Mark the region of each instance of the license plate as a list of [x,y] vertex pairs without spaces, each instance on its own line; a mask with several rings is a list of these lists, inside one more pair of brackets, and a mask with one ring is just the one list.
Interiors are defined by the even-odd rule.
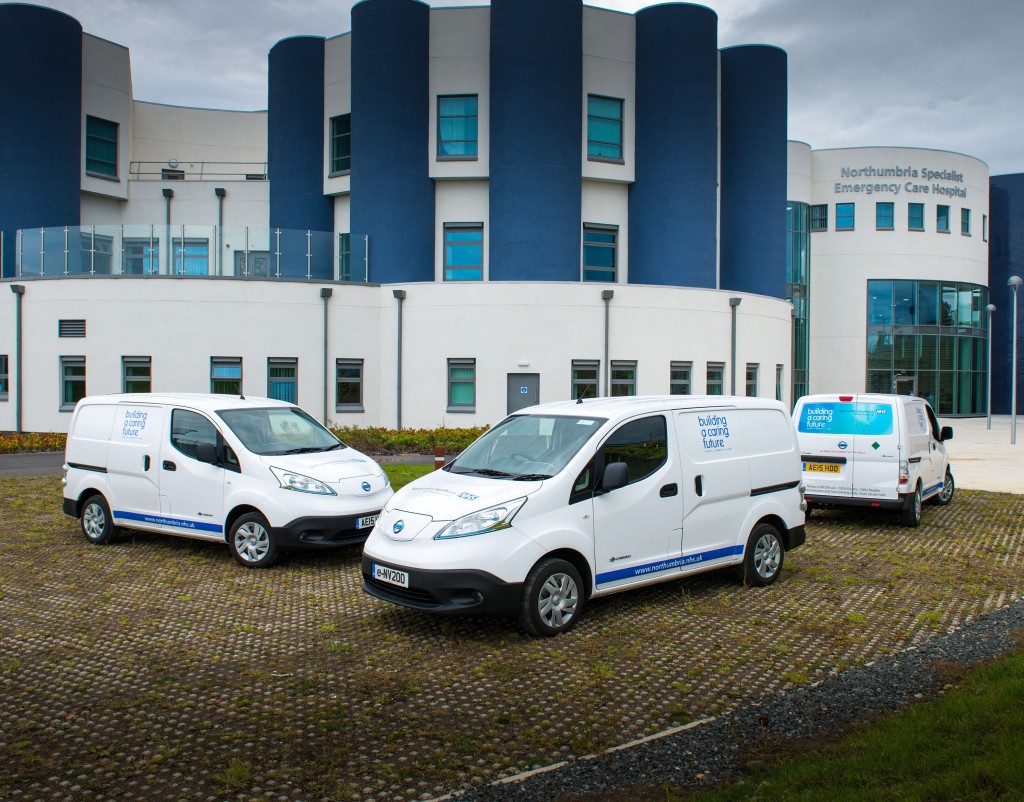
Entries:
[[378,580],[406,588],[409,588],[409,573],[373,563],[372,567],[373,573],[373,577]]
[[356,528],[359,529],[369,528],[374,526],[378,519],[379,515],[372,515],[370,516],[366,516],[358,519]]
[[836,463],[804,463],[803,469],[807,472],[811,472],[830,473],[837,474],[841,473],[841,465]]

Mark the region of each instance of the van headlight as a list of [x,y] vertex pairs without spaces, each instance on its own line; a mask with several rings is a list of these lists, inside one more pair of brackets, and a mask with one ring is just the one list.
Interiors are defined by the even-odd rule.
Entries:
[[450,539],[477,535],[500,530],[511,526],[511,520],[526,501],[526,497],[515,500],[472,513],[454,520],[435,535],[433,539]]
[[306,493],[326,495],[336,495],[335,491],[324,483],[307,476],[284,469],[270,466],[270,470],[279,481],[282,488]]

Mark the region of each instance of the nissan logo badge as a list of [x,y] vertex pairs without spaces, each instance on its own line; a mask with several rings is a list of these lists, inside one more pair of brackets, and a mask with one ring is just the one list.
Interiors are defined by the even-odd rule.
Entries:
[[364,481],[365,482],[362,482],[361,486],[364,492],[370,492],[371,488],[371,486],[368,482]]
[[403,531],[405,526],[404,520],[399,520],[392,526],[393,534],[397,535]]
[[838,444],[839,449],[844,450],[848,447],[848,445],[846,441],[840,441]]

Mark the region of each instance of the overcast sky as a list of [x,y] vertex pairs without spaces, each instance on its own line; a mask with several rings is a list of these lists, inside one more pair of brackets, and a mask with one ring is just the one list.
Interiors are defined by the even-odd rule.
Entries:
[[[819,148],[866,146],[914,146],[962,152],[987,162],[993,175],[1024,171],[1024,2],[1017,0],[792,0],[708,0],[702,3],[719,13],[719,47],[753,43],[775,44],[789,52],[789,136]],[[80,21],[86,32],[130,47],[135,99],[179,105],[248,110],[266,108],[267,51],[282,37],[304,34],[331,36],[350,30],[350,0],[36,0],[37,4],[65,11]],[[632,12],[653,3],[638,0],[599,0],[587,4]],[[479,1],[431,0],[430,6],[481,5]]]

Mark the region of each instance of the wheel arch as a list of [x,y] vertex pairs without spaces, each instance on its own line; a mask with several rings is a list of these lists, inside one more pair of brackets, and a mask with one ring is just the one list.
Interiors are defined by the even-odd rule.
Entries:
[[244,515],[251,513],[257,513],[261,515],[266,519],[266,515],[261,510],[254,506],[249,504],[239,504],[229,511],[225,519],[223,535],[226,543],[231,530],[237,520]]
[[577,550],[570,548],[562,548],[546,553],[534,563],[534,567],[542,561],[551,558],[561,559],[573,565],[579,573],[585,587],[585,598],[590,598],[593,593],[594,587],[593,577],[590,566],[585,556]]
[[784,549],[788,552],[791,548],[791,537],[789,529],[782,518],[776,514],[770,513],[759,518],[750,529],[750,533],[758,526],[763,523],[771,524],[780,534]]
[[[105,501],[109,508],[110,504],[110,500],[102,490],[91,485],[78,493],[75,503],[75,509],[76,517],[81,517],[83,508],[86,500],[92,496],[97,495],[101,496]],[[114,512],[111,508],[111,514]]]

